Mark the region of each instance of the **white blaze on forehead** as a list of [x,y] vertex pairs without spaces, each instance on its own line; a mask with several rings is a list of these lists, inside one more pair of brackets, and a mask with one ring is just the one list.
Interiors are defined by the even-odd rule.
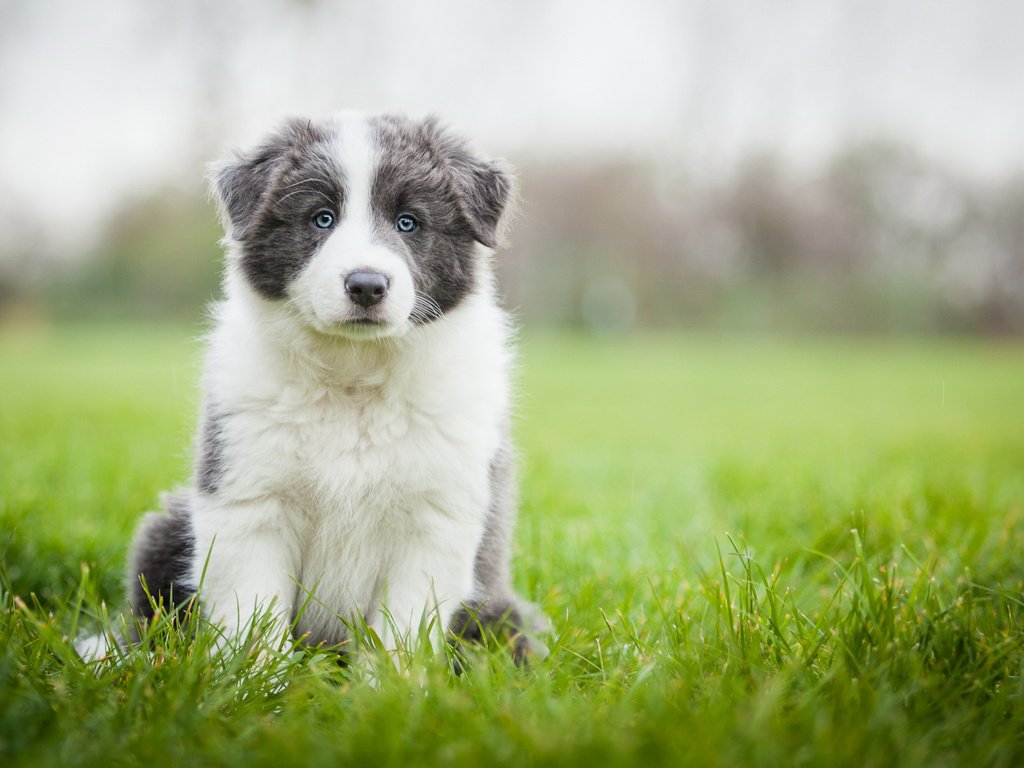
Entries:
[[377,164],[377,152],[372,137],[372,131],[366,116],[356,112],[340,112],[335,117],[338,126],[337,149],[338,157],[341,167],[344,171],[346,184],[343,216],[347,219],[349,224],[364,224],[369,228],[372,222],[371,197],[371,187]]
[[379,272],[388,279],[388,294],[373,311],[377,320],[384,323],[386,330],[375,331],[385,335],[404,332],[410,325],[409,317],[415,303],[415,287],[405,258],[376,236],[372,199],[372,186],[378,163],[378,150],[373,139],[373,129],[367,117],[358,113],[344,112],[333,116],[336,133],[333,150],[343,176],[343,200],[338,220],[322,246],[291,285],[290,292],[295,305],[314,328],[327,333],[359,333],[363,338],[368,332],[364,329],[346,330],[346,323],[363,317],[365,310],[351,302],[344,287],[346,276],[355,271]]

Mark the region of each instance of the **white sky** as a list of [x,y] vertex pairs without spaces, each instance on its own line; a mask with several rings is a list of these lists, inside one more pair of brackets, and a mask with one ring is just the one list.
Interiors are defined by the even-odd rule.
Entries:
[[226,146],[253,141],[284,114],[323,114],[339,107],[439,113],[489,148],[510,158],[614,151],[653,156],[701,175],[718,173],[751,151],[772,150],[801,167],[811,167],[844,141],[878,137],[896,138],[947,164],[973,174],[993,176],[1024,170],[1024,4],[1015,0],[652,0],[630,2],[542,0],[497,3],[472,0],[345,2],[138,2],[131,0],[0,0],[0,254],[26,242],[75,251],[122,199],[170,180],[194,185],[206,160]]

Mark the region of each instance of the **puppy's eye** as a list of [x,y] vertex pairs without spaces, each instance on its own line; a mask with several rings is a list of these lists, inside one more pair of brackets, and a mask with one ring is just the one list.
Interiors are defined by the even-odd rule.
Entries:
[[315,227],[322,229],[329,229],[334,225],[335,221],[334,215],[331,211],[325,210],[321,210],[315,214],[312,220]]
[[410,233],[416,230],[419,225],[417,220],[411,214],[400,214],[395,221],[395,226],[397,230],[403,233]]

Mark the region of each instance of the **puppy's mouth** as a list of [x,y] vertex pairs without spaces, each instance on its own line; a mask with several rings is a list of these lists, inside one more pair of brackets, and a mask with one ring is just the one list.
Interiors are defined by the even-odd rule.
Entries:
[[338,337],[356,340],[369,340],[403,335],[407,331],[408,319],[400,316],[395,317],[394,308],[382,304],[369,307],[350,306],[339,306],[333,303],[320,307],[315,305],[307,307],[300,303],[295,306],[302,321],[314,332],[325,337]]
[[374,311],[367,312],[355,312],[338,318],[336,325],[342,333],[349,332],[360,334],[374,334],[386,331],[394,324]]
[[357,316],[346,316],[337,318],[327,322],[320,322],[313,324],[316,330],[325,336],[346,338],[356,340],[370,340],[401,335],[404,331],[403,323],[397,323],[377,317],[361,314]]

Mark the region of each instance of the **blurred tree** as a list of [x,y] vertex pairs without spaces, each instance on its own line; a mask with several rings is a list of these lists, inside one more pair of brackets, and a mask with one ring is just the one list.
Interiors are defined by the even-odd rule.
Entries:
[[139,317],[157,319],[196,317],[208,300],[216,296],[221,259],[218,243],[222,233],[212,205],[196,195],[168,189],[126,205],[113,221],[100,245],[92,256],[80,263],[68,266],[46,292],[46,298],[59,317],[91,317],[98,318]]

